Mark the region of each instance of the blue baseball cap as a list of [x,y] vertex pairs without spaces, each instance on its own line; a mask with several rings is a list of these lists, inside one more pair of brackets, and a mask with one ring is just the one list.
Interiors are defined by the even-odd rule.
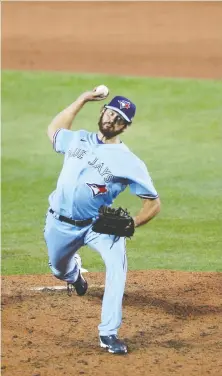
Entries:
[[106,105],[104,106],[105,108],[113,110],[121,115],[127,122],[131,123],[133,118],[134,117],[136,112],[136,108],[135,104],[128,99],[122,96],[116,96]]

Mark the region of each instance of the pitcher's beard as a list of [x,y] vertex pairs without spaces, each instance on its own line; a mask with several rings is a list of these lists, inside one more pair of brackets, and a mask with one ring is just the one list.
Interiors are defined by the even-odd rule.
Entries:
[[101,132],[106,139],[110,139],[122,133],[124,131],[122,130],[114,131],[113,128],[113,124],[110,124],[110,128],[109,129],[105,129],[104,130],[103,125],[108,123],[102,123],[102,117],[104,116],[101,116],[98,123],[100,132]]
[[101,127],[99,127],[99,129],[102,134],[106,139],[110,139],[122,133],[122,130],[114,131],[111,129],[104,129]]

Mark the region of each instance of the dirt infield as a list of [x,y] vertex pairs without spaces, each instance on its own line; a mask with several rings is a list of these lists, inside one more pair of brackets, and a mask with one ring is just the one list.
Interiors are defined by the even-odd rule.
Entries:
[[156,76],[170,76],[216,78],[222,78],[222,3],[214,2],[204,3],[196,2],[161,2],[122,2],[118,3],[104,2],[90,3],[84,2],[50,2],[14,3],[3,3],[2,8],[3,15],[2,24],[3,43],[2,48],[2,68],[21,69],[64,70],[80,72],[91,72]]
[[[89,290],[86,296],[80,298],[75,295],[68,297],[65,291],[51,291],[35,292],[28,289],[38,286],[63,285],[50,275],[42,276],[18,276],[2,278],[2,312],[3,334],[2,374],[6,376],[58,376],[63,375],[122,376],[152,376],[185,375],[195,376],[222,375],[222,298],[221,293],[222,273],[195,273],[164,271],[129,272],[124,300],[123,323],[119,335],[127,341],[130,351],[125,357],[115,357],[103,351],[98,346],[97,326],[99,322],[104,280],[104,273],[88,273]],[[77,72],[99,72],[115,74],[217,78],[222,78],[222,28],[221,23],[222,3],[108,3],[54,3],[50,2],[28,3],[2,3],[2,69],[20,69],[67,70]]]
[[89,375],[95,376],[104,375],[110,376],[117,375],[131,376],[136,375],[191,375],[221,375],[222,357],[222,302],[221,295],[222,273],[194,273],[166,271],[145,271],[143,272],[129,272],[123,310],[124,323],[120,332],[126,340],[130,350],[128,355],[121,357],[108,354],[98,347],[97,326],[100,320],[100,311],[104,280],[104,273],[88,273],[87,278],[90,286],[87,294],[82,298],[75,295],[68,297],[65,291],[46,292],[34,292],[27,289],[36,286],[63,285],[50,276],[19,276],[11,278],[3,277],[3,284],[3,359],[4,375],[32,376]]

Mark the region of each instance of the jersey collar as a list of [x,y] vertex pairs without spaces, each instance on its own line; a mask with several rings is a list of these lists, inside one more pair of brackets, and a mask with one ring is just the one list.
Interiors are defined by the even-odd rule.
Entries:
[[97,143],[102,144],[104,144],[104,142],[103,142],[98,138],[98,134],[96,134]]
[[[98,144],[105,144],[105,143],[101,141],[98,137],[98,135],[96,132],[96,139]],[[120,144],[122,144],[122,141],[120,141]]]

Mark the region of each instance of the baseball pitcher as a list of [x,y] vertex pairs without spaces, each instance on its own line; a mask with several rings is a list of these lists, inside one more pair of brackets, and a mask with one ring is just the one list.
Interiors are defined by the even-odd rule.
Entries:
[[[55,277],[67,282],[68,290],[74,289],[79,296],[84,295],[88,287],[87,282],[80,272],[80,265],[76,256],[78,251],[82,246],[87,245],[101,255],[106,267],[105,289],[102,305],[101,322],[98,327],[99,333],[100,346],[115,354],[127,354],[127,345],[117,337],[117,333],[122,321],[122,301],[124,292],[127,269],[126,246],[125,238],[133,236],[135,228],[148,222],[160,211],[160,201],[145,164],[120,140],[119,136],[131,126],[136,110],[135,104],[130,100],[122,96],[116,96],[110,102],[102,108],[98,123],[99,128],[97,132],[89,132],[83,129],[79,130],[71,130],[73,121],[80,110],[87,102],[104,100],[107,96],[100,94],[94,89],[79,96],[75,101],[56,116],[48,127],[48,136],[53,145],[54,150],[58,153],[64,154],[64,163],[54,191],[49,197],[49,207],[46,217],[44,235],[48,250],[50,268]],[[138,196],[142,203],[142,207],[136,216],[132,218],[127,211],[120,208],[112,207],[114,199],[129,186],[131,193]]]

